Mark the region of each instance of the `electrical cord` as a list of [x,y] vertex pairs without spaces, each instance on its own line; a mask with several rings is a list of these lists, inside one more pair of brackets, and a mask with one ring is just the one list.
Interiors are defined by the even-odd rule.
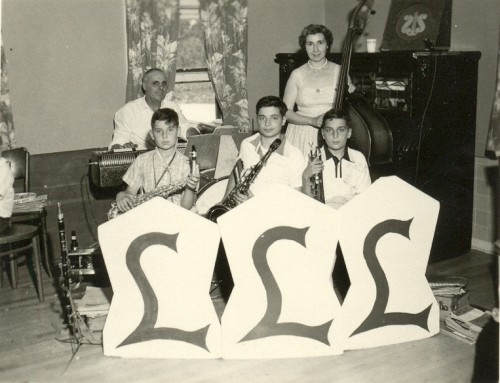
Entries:
[[[80,180],[80,189],[83,207],[83,210],[85,215],[85,219],[88,228],[92,236],[94,241],[97,241],[97,236],[96,232],[98,225],[97,220],[94,213],[92,209],[90,195],[90,189],[88,181],[88,173],[85,173]],[[91,225],[92,222],[89,221],[89,216],[88,211],[89,211],[94,225],[94,229]],[[85,197],[84,188],[86,191],[88,205],[88,209],[85,202]],[[84,185],[84,180],[87,180],[86,185]]]
[[433,93],[436,78],[437,70],[437,55],[434,55],[434,68],[432,80],[430,89],[426,104],[424,108],[420,122],[418,142],[417,148],[417,154],[415,172],[414,183],[417,183],[419,168],[420,155],[421,151],[421,145],[424,133],[424,122]]

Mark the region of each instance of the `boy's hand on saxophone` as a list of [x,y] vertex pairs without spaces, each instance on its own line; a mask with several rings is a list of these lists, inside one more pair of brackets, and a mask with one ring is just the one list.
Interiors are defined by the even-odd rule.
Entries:
[[132,196],[131,194],[127,193],[127,191],[122,191],[117,194],[116,200],[116,204],[119,210],[119,211],[124,212],[128,211],[134,207]]
[[246,193],[236,192],[234,195],[234,200],[237,204],[238,205],[253,197],[253,195],[249,189]]

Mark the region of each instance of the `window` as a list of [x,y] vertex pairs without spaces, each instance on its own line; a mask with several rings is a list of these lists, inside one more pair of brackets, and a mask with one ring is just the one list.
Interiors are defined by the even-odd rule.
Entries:
[[179,34],[177,52],[177,64],[175,94],[175,100],[180,106],[186,118],[190,120],[208,123],[214,121],[217,117],[217,110],[213,88],[208,76],[207,68],[205,58],[205,52],[202,26],[199,13],[199,0],[180,0]]

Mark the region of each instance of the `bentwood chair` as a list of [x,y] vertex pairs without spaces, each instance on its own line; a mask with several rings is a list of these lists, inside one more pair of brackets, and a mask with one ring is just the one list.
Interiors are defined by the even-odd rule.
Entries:
[[[11,163],[11,171],[14,177],[15,182],[14,183],[15,191],[26,193],[30,192],[30,156],[29,152],[26,148],[22,147],[9,150],[3,151],[1,155]],[[46,219],[47,213],[45,207],[41,208],[42,209],[26,212],[13,212],[11,219],[11,223],[32,223],[36,225],[38,229],[38,233],[43,251],[43,260],[46,271],[49,276],[52,276],[49,257],[48,245],[47,226]]]
[[12,288],[17,288],[18,280],[17,255],[27,251],[32,250],[32,257],[34,269],[34,278],[36,281],[37,294],[40,301],[44,301],[44,296],[42,278],[40,253],[39,230],[37,226],[20,224],[13,224],[11,229],[8,233],[0,234],[0,285],[3,285],[3,257],[9,257],[10,279]]

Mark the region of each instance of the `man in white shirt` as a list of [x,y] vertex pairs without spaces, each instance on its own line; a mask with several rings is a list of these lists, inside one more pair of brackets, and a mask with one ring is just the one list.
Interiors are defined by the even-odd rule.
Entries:
[[180,131],[179,137],[186,140],[189,136],[199,134],[196,124],[189,122],[182,113],[179,105],[174,102],[165,99],[167,92],[167,80],[163,71],[157,68],[153,68],[145,72],[142,83],[143,89],[145,96],[129,102],[115,113],[114,124],[115,126],[112,141],[109,146],[109,149],[129,148],[135,148],[139,150],[150,149],[155,148],[149,133],[151,129],[151,118],[154,112],[160,108],[169,108],[174,110],[178,114]]

